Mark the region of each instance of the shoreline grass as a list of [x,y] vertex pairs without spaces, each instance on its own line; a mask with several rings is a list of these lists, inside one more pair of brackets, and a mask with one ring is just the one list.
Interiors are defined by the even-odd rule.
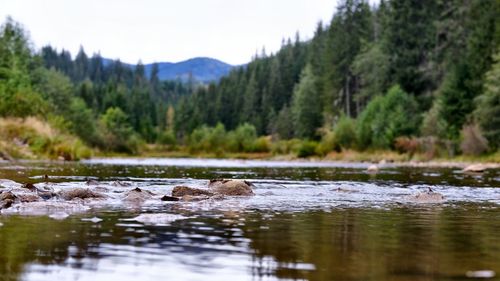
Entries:
[[434,163],[437,165],[455,163],[459,164],[478,163],[487,163],[500,164],[500,152],[482,156],[469,156],[461,155],[453,157],[437,157],[429,159],[423,154],[418,154],[400,153],[396,151],[386,150],[373,150],[360,152],[355,150],[345,150],[341,152],[330,152],[324,156],[320,156],[298,157],[295,153],[281,154],[274,154],[270,152],[242,152],[236,153],[230,152],[226,153],[216,152],[211,153],[203,152],[190,152],[186,147],[178,147],[174,150],[169,150],[164,147],[156,145],[148,145],[146,149],[135,155],[119,153],[111,153],[99,152],[94,154],[94,157],[112,157],[151,158],[196,158],[219,159],[263,160],[290,161],[327,161],[350,162],[387,163]]

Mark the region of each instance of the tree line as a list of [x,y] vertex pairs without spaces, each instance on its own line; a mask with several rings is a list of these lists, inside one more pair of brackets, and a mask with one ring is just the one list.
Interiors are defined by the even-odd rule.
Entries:
[[11,19],[7,19],[0,29],[0,116],[22,117],[39,115],[61,128],[77,135],[88,144],[109,151],[136,152],[141,142],[188,146],[194,150],[264,151],[272,149],[270,143],[282,143],[284,147],[303,139],[301,151],[319,154],[345,149],[394,149],[413,153],[419,149],[431,154],[480,153],[496,151],[500,145],[500,0],[383,0],[374,7],[365,0],[340,0],[329,24],[318,23],[313,38],[304,42],[297,33],[296,38],[283,40],[281,50],[271,55],[263,50],[246,65],[236,68],[227,76],[218,81],[205,85],[191,81],[159,81],[157,64],[148,74],[140,62],[134,66],[102,58],[98,53],[88,57],[82,47],[74,58],[67,50],[58,51],[50,46],[35,51],[23,27]]
[[297,34],[295,40],[284,40],[278,53],[267,55],[264,51],[245,67],[235,70],[219,82],[180,99],[176,111],[175,126],[178,137],[186,136],[202,124],[214,127],[220,122],[227,130],[233,130],[245,122],[253,125],[259,135],[272,135],[274,139],[285,140],[295,138],[326,142],[333,149],[353,148],[362,150],[371,148],[413,150],[416,146],[424,149],[430,141],[433,151],[441,147],[448,154],[462,152],[475,154],[496,150],[500,144],[500,99],[498,74],[500,66],[500,0],[469,1],[465,0],[384,0],[372,8],[366,0],[341,0],[329,24],[319,23],[312,39],[303,43]]
[[45,46],[40,51],[34,50],[25,29],[11,18],[7,18],[0,31],[0,116],[11,117],[41,116],[59,129],[76,134],[89,145],[109,151],[128,152],[136,152],[142,142],[153,142],[168,138],[167,128],[173,128],[173,117],[169,118],[178,99],[193,92],[196,85],[195,81],[184,82],[180,81],[160,81],[158,77],[158,65],[154,64],[149,74],[145,72],[144,66],[140,62],[134,66],[123,64],[119,60],[113,61],[102,58],[99,53],[89,57],[82,47],[74,58],[67,50],[58,51],[50,46]]

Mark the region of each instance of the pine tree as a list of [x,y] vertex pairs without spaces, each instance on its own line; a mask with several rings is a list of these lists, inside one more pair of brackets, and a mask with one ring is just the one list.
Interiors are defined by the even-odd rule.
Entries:
[[390,1],[390,12],[385,41],[386,52],[390,55],[390,73],[392,82],[399,84],[403,90],[418,97],[430,93],[429,85],[433,85],[424,77],[423,66],[431,59],[429,56],[435,45],[435,36],[436,32],[434,23],[439,12],[436,0],[398,0],[396,1]]
[[490,71],[487,72],[484,88],[485,92],[477,98],[476,103],[477,105],[474,114],[482,129],[485,136],[488,140],[491,147],[496,148],[500,148],[500,48],[495,57],[495,62]]
[[299,82],[295,88],[292,103],[292,112],[296,137],[307,138],[315,138],[317,129],[321,126],[322,120],[321,101],[315,86],[316,82],[316,78],[312,72],[311,66],[309,65],[304,69]]
[[325,67],[326,71],[325,86],[325,110],[331,115],[338,115],[343,111],[348,116],[355,116],[357,113],[353,105],[354,96],[357,91],[358,85],[357,77],[351,72],[351,65],[359,52],[364,42],[368,42],[372,40],[371,11],[366,1],[362,0],[343,0],[338,7],[337,12],[331,22],[325,55],[327,64]]

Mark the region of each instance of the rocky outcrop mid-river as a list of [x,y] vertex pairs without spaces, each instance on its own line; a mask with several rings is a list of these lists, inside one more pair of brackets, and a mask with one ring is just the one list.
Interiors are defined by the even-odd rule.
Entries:
[[0,187],[0,212],[4,214],[8,213],[31,214],[50,214],[54,212],[70,214],[87,210],[92,207],[97,208],[109,205],[117,205],[134,208],[150,202],[156,204],[164,202],[197,202],[211,199],[219,201],[224,199],[228,196],[246,196],[254,194],[250,182],[237,180],[216,180],[208,181],[204,188],[181,186],[174,186],[171,195],[163,193],[157,193],[137,187],[133,188],[130,183],[114,182],[106,186],[100,186],[99,181],[85,182],[83,187],[60,187],[55,190],[52,183],[22,184],[7,180],[0,180],[0,185],[3,181],[10,188]]
[[250,181],[230,179],[218,179],[207,181],[193,180],[165,179],[161,181],[129,181],[125,182],[95,181],[90,184],[84,181],[73,182],[22,184],[7,180],[0,180],[0,214],[44,214],[51,215],[56,211],[56,217],[63,218],[75,213],[104,209],[147,210],[154,213],[160,210],[201,209],[229,209],[254,208],[258,206],[270,209],[275,208],[333,208],[347,204],[377,204],[381,202],[411,204],[442,203],[457,200],[452,193],[441,187],[436,187],[447,195],[446,199],[441,193],[432,191],[420,191],[422,187],[400,189],[397,184],[382,188],[371,184],[360,183],[358,187],[349,186],[344,183],[323,183],[283,182],[283,185],[275,182],[260,181],[257,190]]

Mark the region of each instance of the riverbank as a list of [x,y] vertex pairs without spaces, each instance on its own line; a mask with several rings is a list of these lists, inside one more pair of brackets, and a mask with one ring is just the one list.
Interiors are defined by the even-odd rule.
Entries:
[[348,150],[341,152],[332,152],[323,157],[314,156],[312,157],[301,158],[294,154],[250,153],[190,153],[187,151],[178,150],[174,151],[164,151],[153,149],[143,151],[138,155],[132,155],[112,153],[98,153],[93,158],[134,158],[132,159],[148,158],[201,159],[247,160],[273,161],[286,162],[300,162],[309,163],[313,162],[324,163],[332,162],[345,163],[366,163],[384,165],[389,165],[417,167],[458,167],[463,168],[472,164],[483,164],[489,167],[496,168],[500,168],[500,151],[494,154],[482,156],[460,156],[445,158],[439,158],[427,159],[425,155],[415,154],[411,156],[406,153],[400,153],[393,151],[372,151],[360,152],[352,150]]
[[458,166],[462,167],[474,163],[479,163],[495,165],[500,164],[500,151],[491,154],[479,156],[468,156],[462,155],[451,157],[431,157],[427,154],[415,153],[401,153],[389,150],[369,150],[365,151],[345,150],[338,152],[333,151],[322,155],[312,154],[300,158],[301,152],[292,149],[282,152],[275,150],[270,150],[266,152],[226,152],[222,151],[212,152],[202,152],[192,151],[188,147],[178,146],[174,147],[154,144],[142,144],[137,154],[111,153],[90,148],[85,145],[76,137],[66,133],[62,133],[53,126],[36,118],[17,119],[13,118],[0,118],[0,159],[14,161],[19,159],[34,160],[59,160],[72,161],[93,158],[114,158],[118,157],[137,158],[197,158],[220,159],[264,160],[287,161],[318,161],[381,163],[396,163],[400,165],[449,166]]

